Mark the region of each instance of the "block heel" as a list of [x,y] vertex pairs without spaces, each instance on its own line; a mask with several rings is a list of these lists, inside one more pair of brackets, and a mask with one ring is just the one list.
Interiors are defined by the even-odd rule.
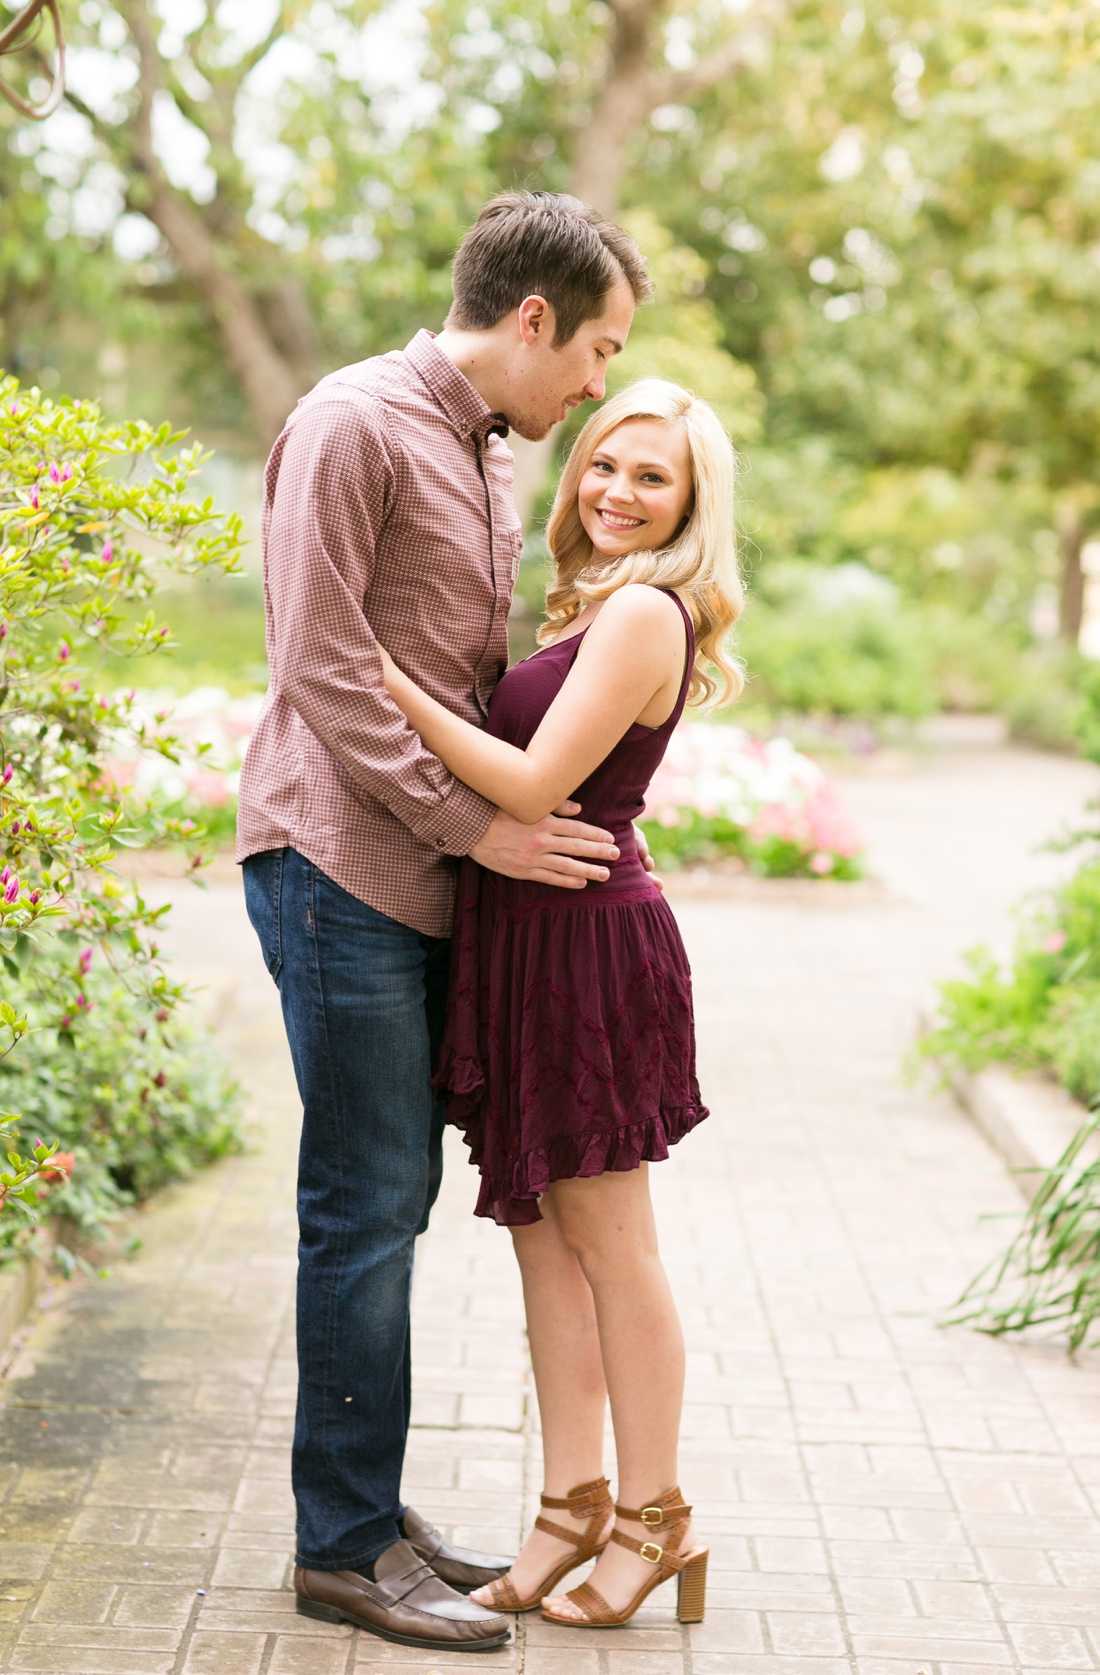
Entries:
[[705,1612],[707,1568],[710,1551],[704,1550],[690,1559],[678,1575],[677,1602],[677,1618],[682,1623],[688,1624],[703,1621]]

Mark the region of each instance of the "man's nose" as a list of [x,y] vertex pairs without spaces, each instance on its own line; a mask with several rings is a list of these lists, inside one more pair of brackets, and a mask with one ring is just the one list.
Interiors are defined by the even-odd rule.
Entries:
[[606,369],[602,364],[589,380],[585,387],[585,394],[589,400],[603,400],[606,389]]

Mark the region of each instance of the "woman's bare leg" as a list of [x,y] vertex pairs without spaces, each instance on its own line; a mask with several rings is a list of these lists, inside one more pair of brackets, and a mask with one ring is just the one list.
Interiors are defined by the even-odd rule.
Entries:
[[[544,1213],[549,1199],[565,1244],[574,1252],[592,1293],[615,1436],[618,1467],[617,1501],[638,1509],[678,1484],[677,1452],[684,1384],[684,1345],[678,1315],[660,1258],[649,1189],[647,1164],[635,1171],[557,1182],[542,1201]],[[629,1551],[611,1543],[598,1562],[592,1583],[615,1610],[624,1608],[653,1571],[651,1566]],[[584,1615],[560,1595],[554,1598],[554,1610],[561,1615]],[[622,1531],[640,1540],[648,1539],[642,1525],[623,1522]],[[682,1549],[691,1547],[691,1528],[685,1532]]]
[[[558,1497],[603,1475],[604,1422],[607,1398],[592,1291],[574,1251],[563,1237],[554,1206],[542,1199],[543,1221],[511,1230],[522,1276],[528,1334],[541,1418],[545,1493]],[[510,1574],[519,1595],[526,1597],[571,1550],[568,1544],[533,1528]],[[555,1509],[545,1514],[550,1520],[583,1534],[588,1521],[573,1519],[567,1511]],[[489,1589],[477,1590],[472,1597],[479,1603],[490,1604]]]

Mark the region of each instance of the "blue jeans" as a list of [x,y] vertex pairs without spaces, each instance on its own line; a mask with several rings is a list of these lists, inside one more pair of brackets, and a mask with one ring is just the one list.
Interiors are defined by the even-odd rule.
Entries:
[[441,1180],[443,1114],[428,1081],[444,1017],[449,943],[417,932],[359,902],[291,847],[256,854],[243,864],[247,910],[277,985],[304,1112],[298,1176],[299,1252],[297,1331],[299,1386],[292,1472],[297,1508],[297,1562],[312,1569],[343,1569],[365,1564],[399,1538],[400,1485],[410,1410],[410,1297],[415,1237],[424,1230]]

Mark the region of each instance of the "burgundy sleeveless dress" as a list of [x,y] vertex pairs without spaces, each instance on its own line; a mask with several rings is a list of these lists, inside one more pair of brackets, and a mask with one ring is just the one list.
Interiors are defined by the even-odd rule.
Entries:
[[[668,1148],[706,1116],[696,1080],[690,970],[675,918],[638,858],[632,827],[684,706],[694,657],[694,632],[687,609],[673,593],[688,633],[685,675],[674,711],[659,728],[635,724],[575,794],[585,821],[611,831],[621,852],[608,880],[575,892],[502,877],[467,859],[460,864],[446,1026],[434,1085],[446,1095],[448,1120],[461,1127],[483,1181],[475,1212],[508,1226],[540,1221],[538,1198],[554,1180],[630,1169],[668,1156]],[[496,688],[489,711],[488,732],[525,749],[572,667],[583,633],[549,645],[507,671]]]

